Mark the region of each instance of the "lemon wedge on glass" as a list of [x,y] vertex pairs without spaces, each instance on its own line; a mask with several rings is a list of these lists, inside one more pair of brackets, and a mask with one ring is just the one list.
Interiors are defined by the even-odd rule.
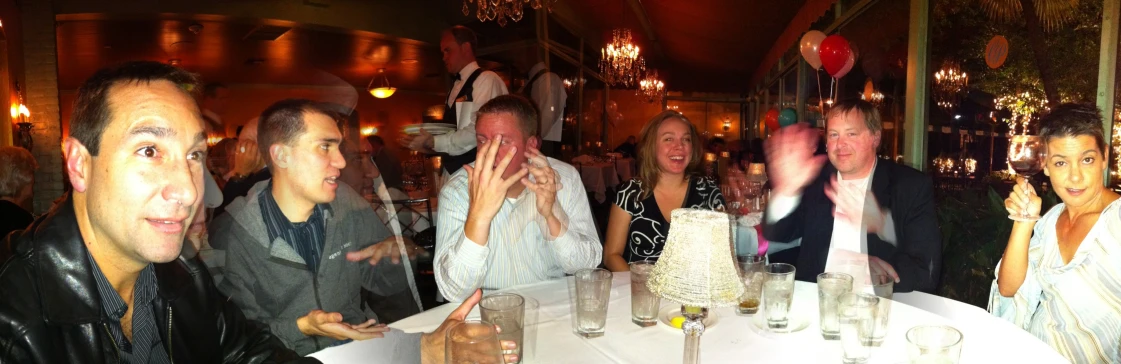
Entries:
[[677,317],[673,317],[670,321],[670,325],[676,328],[680,329],[685,321],[685,317],[681,316],[675,316]]

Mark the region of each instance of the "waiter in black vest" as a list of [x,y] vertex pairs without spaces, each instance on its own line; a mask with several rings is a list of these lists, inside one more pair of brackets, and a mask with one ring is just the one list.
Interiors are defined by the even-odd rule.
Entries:
[[447,176],[453,174],[463,166],[474,162],[476,155],[475,111],[484,104],[498,96],[507,94],[508,90],[500,77],[495,72],[482,70],[477,63],[474,52],[477,46],[477,37],[473,31],[463,26],[456,26],[442,32],[440,47],[446,67],[454,81],[445,104],[444,123],[456,124],[457,130],[453,133],[434,136],[422,130],[417,136],[406,137],[403,144],[414,150],[430,153],[439,153],[442,158],[442,167]]
[[563,121],[567,99],[567,95],[561,78],[555,73],[548,70],[544,62],[538,62],[529,69],[527,76],[528,80],[522,88],[521,93],[532,101],[537,106],[540,118],[539,123],[539,130],[542,142],[540,151],[545,155],[557,159],[561,159],[561,149]]

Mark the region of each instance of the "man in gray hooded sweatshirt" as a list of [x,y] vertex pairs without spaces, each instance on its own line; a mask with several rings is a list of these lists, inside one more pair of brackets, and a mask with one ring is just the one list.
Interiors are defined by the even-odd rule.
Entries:
[[[220,289],[240,307],[248,318],[262,322],[292,350],[304,355],[354,340],[380,339],[388,329],[371,310],[363,307],[360,291],[364,288],[379,296],[409,297],[411,268],[409,259],[399,259],[403,255],[413,257],[418,249],[409,242],[391,235],[369,204],[354,189],[336,180],[346,163],[339,149],[342,135],[330,110],[319,103],[308,100],[283,100],[272,105],[260,116],[258,128],[258,147],[272,173],[272,179],[257,183],[246,196],[234,200],[227,208],[221,230],[211,232],[211,241],[227,247],[226,276]],[[395,346],[402,356],[406,351],[416,356],[418,341],[409,340],[411,345]]]

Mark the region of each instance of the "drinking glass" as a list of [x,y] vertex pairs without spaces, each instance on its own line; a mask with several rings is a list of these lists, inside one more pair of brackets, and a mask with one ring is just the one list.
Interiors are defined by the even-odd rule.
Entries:
[[522,344],[518,346],[521,351],[521,355],[519,355],[519,361],[525,363],[532,363],[536,362],[536,347],[538,327],[539,304],[537,300],[527,296],[522,296],[525,300],[525,310],[523,326],[524,330],[523,340]]
[[764,280],[766,276],[764,272],[765,268],[765,256],[752,254],[737,255],[737,262],[740,268],[739,272],[741,280],[745,286],[745,290],[736,309],[737,314],[743,316],[756,314],[759,308],[760,298]]
[[838,300],[841,295],[852,292],[853,284],[853,278],[850,274],[828,272],[817,275],[817,282],[819,297],[819,305],[820,319],[819,323],[821,334],[825,340],[838,340],[840,337],[840,331],[837,310]]
[[748,202],[748,208],[754,212],[762,210],[760,200],[762,196],[763,186],[763,182],[755,181],[749,181],[745,183],[744,191],[744,195]]
[[[1018,174],[1023,175],[1025,187],[1029,184],[1031,177],[1041,171],[1043,167],[1043,162],[1045,155],[1045,147],[1040,136],[1030,135],[1013,135],[1009,141],[1008,161],[1013,170]],[[1015,221],[1036,221],[1040,219],[1037,213],[1031,216],[1025,211],[1019,215],[1013,214],[1008,217]]]
[[602,268],[578,270],[575,275],[577,334],[586,338],[602,337],[605,331],[606,318],[610,296],[612,273]]
[[871,355],[871,334],[873,330],[876,307],[880,299],[872,294],[850,292],[840,296],[838,303],[838,312],[841,344],[843,351],[843,364],[862,364],[867,362]]
[[765,313],[769,329],[786,329],[789,322],[789,313],[792,302],[793,291],[794,287],[794,279],[796,270],[794,266],[784,263],[771,263],[766,266],[766,277],[763,294]]
[[647,327],[656,325],[659,318],[657,318],[660,302],[660,298],[651,292],[646,285],[650,273],[655,266],[654,262],[646,261],[637,261],[629,264],[630,268],[631,286],[631,300],[632,322],[641,327]]
[[893,290],[894,280],[891,276],[879,274],[872,274],[870,277],[874,295],[880,298],[877,306],[872,335],[872,346],[880,346],[887,334],[889,325],[889,319],[893,294]]
[[498,334],[499,340],[514,341],[517,345],[517,349],[509,350],[503,348],[503,354],[511,354],[520,355],[524,337],[525,300],[522,296],[511,293],[499,293],[483,297],[479,304],[482,321],[493,323],[501,330]]
[[494,325],[486,321],[470,319],[455,324],[446,332],[445,345],[445,364],[499,364],[503,364],[502,350],[499,343],[497,331]]
[[936,363],[955,364],[959,362],[963,336],[959,330],[948,326],[925,325],[914,327],[907,331],[906,336],[908,343],[908,357],[912,363]]

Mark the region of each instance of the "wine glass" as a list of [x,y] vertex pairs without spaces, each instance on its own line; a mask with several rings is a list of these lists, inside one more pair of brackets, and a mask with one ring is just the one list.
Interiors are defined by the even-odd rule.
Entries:
[[503,364],[504,362],[496,328],[493,324],[477,319],[470,319],[456,324],[447,330],[445,344],[445,364]]
[[[1009,142],[1008,160],[1010,165],[1016,172],[1024,177],[1024,192],[1031,193],[1027,186],[1030,182],[1030,178],[1042,170],[1043,166],[1043,161],[1045,156],[1044,145],[1040,136],[1030,135],[1013,135]],[[1012,214],[1008,217],[1015,221],[1027,222],[1039,220],[1038,212],[1030,217],[1025,210],[1021,215]]]

